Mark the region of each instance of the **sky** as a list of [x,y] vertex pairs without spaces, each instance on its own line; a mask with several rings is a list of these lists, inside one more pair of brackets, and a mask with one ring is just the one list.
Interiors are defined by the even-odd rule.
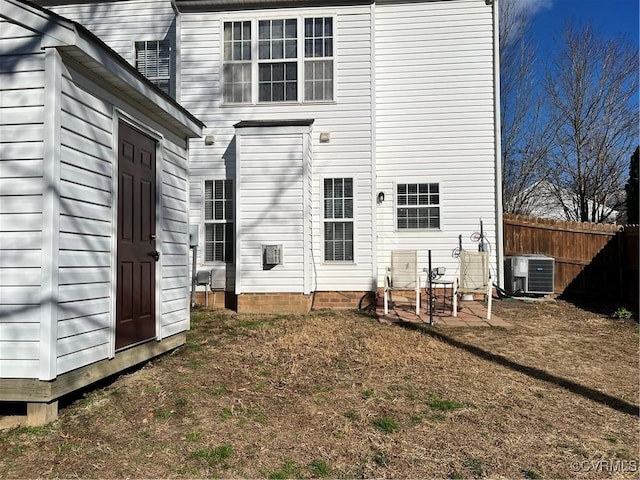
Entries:
[[639,44],[639,0],[516,0],[520,7],[531,15],[531,31],[534,40],[538,45],[539,53],[543,55],[554,46],[554,37],[558,35],[562,28],[565,21],[574,20],[581,24],[588,22],[593,26],[596,31],[600,31],[607,37],[615,37],[619,35],[624,35],[631,41],[637,45]]
[[[640,44],[640,0],[501,0],[514,2],[517,11],[530,21],[530,31],[531,39],[536,49],[536,55],[539,65],[544,64],[552,54],[557,39],[560,35],[565,22],[573,21],[580,25],[590,23],[595,32],[601,33],[605,39],[623,36],[638,48]],[[636,103],[640,98],[640,92],[636,91],[635,98]]]

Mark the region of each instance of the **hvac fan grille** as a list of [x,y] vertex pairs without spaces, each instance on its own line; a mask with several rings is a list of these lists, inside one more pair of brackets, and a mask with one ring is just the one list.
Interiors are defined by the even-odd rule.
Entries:
[[539,259],[529,258],[528,279],[528,286],[527,290],[530,292],[553,292],[553,280],[554,276],[553,272],[554,264],[553,259]]

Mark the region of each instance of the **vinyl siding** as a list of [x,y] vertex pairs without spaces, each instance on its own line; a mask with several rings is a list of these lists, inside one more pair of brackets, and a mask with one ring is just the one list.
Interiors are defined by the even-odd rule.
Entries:
[[39,373],[40,312],[39,307],[42,280],[43,168],[44,74],[44,55],[40,47],[41,36],[16,24],[0,20],[0,377],[8,378],[31,377]]
[[161,263],[162,267],[159,273],[161,280],[161,327],[160,336],[164,338],[189,329],[189,304],[188,300],[190,281],[188,262],[189,252],[188,225],[188,165],[186,144],[173,143],[167,139],[164,144],[162,163],[158,165],[161,171],[162,187],[161,191],[162,213],[163,221],[160,234],[161,246]]
[[[370,5],[237,11],[224,13],[206,12],[181,14],[181,103],[206,124],[205,134],[215,134],[215,145],[206,146],[202,140],[192,140],[190,148],[190,222],[201,224],[199,252],[203,249],[202,206],[202,179],[235,179],[236,148],[233,125],[241,120],[314,119],[310,148],[313,152],[310,209],[312,220],[313,261],[315,266],[311,290],[366,290],[370,288],[373,273],[371,200],[373,193],[372,163],[371,62],[371,36]],[[223,20],[242,20],[291,17],[334,16],[335,46],[335,102],[233,106],[221,104],[221,45],[220,32]],[[356,262],[348,265],[324,263],[321,244],[322,216],[320,182],[324,176],[357,176],[356,227]],[[198,269],[215,269],[217,288],[224,288],[224,265],[203,263],[199,254]],[[330,143],[319,143],[319,132],[330,131]],[[297,229],[303,226],[291,224],[290,228]]]
[[58,313],[57,368],[59,374],[108,357],[112,331],[110,323],[111,267],[111,252],[113,241],[112,210],[113,206],[112,177],[114,156],[112,106],[76,83],[77,73],[66,71],[62,78],[61,123],[60,209]]
[[187,143],[94,82],[78,70],[65,71],[62,84],[61,147],[59,290],[57,360],[58,374],[107,358],[110,353],[110,343],[113,339],[112,278],[112,249],[114,242],[113,210],[117,201],[113,192],[114,150],[114,106],[137,119],[161,136],[161,152],[157,160],[159,203],[159,223],[157,228],[161,258],[156,277],[157,289],[158,338],[164,338],[189,328],[188,310],[187,161]]
[[[117,201],[113,192],[115,111],[138,121],[152,131],[161,143],[157,166],[159,199],[158,230],[162,260],[168,265],[166,273],[159,265],[156,290],[159,339],[188,329],[187,208],[187,141],[160,119],[148,118],[144,104],[135,104],[107,83],[71,60],[73,50],[41,50],[41,35],[2,20],[0,24],[0,378],[43,378],[44,371],[48,379],[112,355],[114,338],[113,285],[114,206]],[[46,344],[49,332],[54,332],[51,344]]]
[[[480,218],[495,254],[495,148],[494,129],[492,31],[492,9],[483,2],[474,0],[455,0],[444,2],[399,3],[376,5],[375,15],[376,41],[376,138],[377,190],[385,192],[385,202],[378,207],[377,215],[379,278],[378,285],[382,286],[384,270],[390,263],[390,251],[398,249],[418,249],[419,270],[427,266],[427,252],[431,248],[434,266],[446,266],[448,279],[457,276],[457,261],[451,253],[458,244],[458,235],[462,235],[464,249],[477,250],[477,244],[470,240],[470,235],[480,229]],[[441,228],[436,230],[395,230],[395,183],[440,183]],[[411,86],[407,85],[406,78],[411,78]]]
[[[447,266],[449,278],[455,276],[457,261],[450,255],[462,234],[465,249],[478,248],[468,237],[479,229],[480,218],[494,252],[496,240],[495,209],[495,159],[492,36],[492,7],[481,0],[451,0],[447,1],[393,2],[372,5],[252,9],[223,12],[181,13],[179,47],[181,76],[179,97],[183,105],[208,125],[204,133],[215,135],[215,145],[204,145],[203,139],[190,141],[188,222],[201,225],[197,269],[214,270],[215,287],[233,290],[235,266],[202,262],[204,242],[203,213],[203,180],[236,178],[236,146],[233,125],[241,120],[314,119],[311,147],[313,152],[310,211],[313,260],[312,290],[370,290],[373,286],[370,280],[377,275],[380,286],[393,249],[418,249],[420,265],[426,267],[427,249],[432,249],[436,266]],[[247,105],[223,105],[221,101],[221,27],[224,20],[303,17],[308,16],[333,16],[335,20],[335,103]],[[54,10],[82,23],[132,62],[133,41],[171,34],[173,16],[168,2],[135,1],[60,6]],[[350,264],[323,262],[322,179],[330,177],[354,177],[355,199],[355,261]],[[395,187],[396,182],[439,182],[441,191],[441,228],[436,231],[395,231]],[[180,275],[191,263],[168,257],[162,275]],[[181,236],[183,225],[168,218],[162,225],[173,236]],[[180,186],[168,185],[167,202],[173,202],[181,191]],[[371,203],[379,191],[385,192],[386,201],[376,208]],[[330,143],[320,143],[318,137],[323,130],[331,133]],[[373,137],[374,105],[376,138]],[[178,303],[162,305],[169,310]]]
[[[304,175],[305,149],[303,134],[279,134],[273,129],[265,129],[264,134],[238,134],[238,177],[241,187],[237,193],[237,250],[243,254],[238,263],[239,269],[236,282],[236,293],[294,292],[302,294],[305,281],[305,226],[304,197],[308,182]],[[262,258],[262,245],[282,244],[282,264],[269,269],[263,269]]]
[[87,2],[83,4],[71,4],[46,7],[56,13],[81,24],[101,39],[130,63],[134,64],[134,42],[145,40],[161,40],[167,38],[175,38],[175,15],[169,0],[130,0],[124,1]]

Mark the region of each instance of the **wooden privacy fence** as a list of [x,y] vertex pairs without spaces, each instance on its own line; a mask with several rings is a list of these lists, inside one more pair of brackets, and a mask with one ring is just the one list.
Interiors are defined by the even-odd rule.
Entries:
[[587,295],[609,300],[624,301],[638,306],[638,226],[625,226],[585,223],[545,219],[508,214],[504,214],[504,251],[506,256],[529,254],[541,254],[555,258],[554,293],[569,295]]

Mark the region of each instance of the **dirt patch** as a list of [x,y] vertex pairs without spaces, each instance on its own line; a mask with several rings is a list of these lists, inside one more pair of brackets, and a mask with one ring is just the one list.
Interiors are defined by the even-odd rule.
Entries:
[[562,303],[519,305],[497,302],[495,312],[514,325],[514,329],[432,329],[420,326],[385,325],[355,312],[321,312],[303,316],[248,316],[213,310],[195,311],[187,345],[91,393],[61,411],[60,420],[42,429],[22,428],[0,433],[0,478],[45,477],[242,477],[295,478],[299,477],[524,478],[557,477],[638,477],[638,331],[636,323],[614,321]]

